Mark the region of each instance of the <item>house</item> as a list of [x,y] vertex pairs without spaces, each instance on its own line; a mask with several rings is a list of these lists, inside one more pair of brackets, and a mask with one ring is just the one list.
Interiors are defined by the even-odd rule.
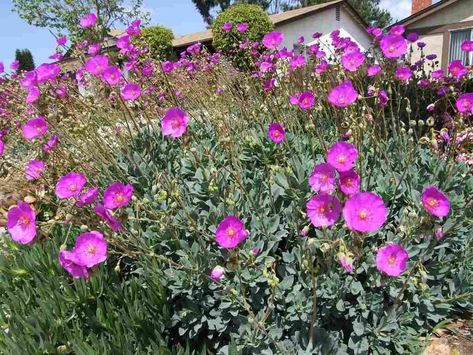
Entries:
[[[344,0],[337,0],[328,2],[275,14],[269,16],[274,25],[275,31],[281,32],[285,35],[284,42],[280,45],[290,49],[297,47],[297,39],[303,35],[309,45],[314,32],[319,32],[323,34],[322,41],[328,38],[331,31],[339,30],[342,37],[351,37],[352,40],[357,43],[362,50],[368,49],[372,42],[371,38],[365,30],[368,25],[364,21],[358,13],[349,3]],[[173,41],[173,45],[176,51],[182,51],[188,46],[197,43],[201,43],[211,47],[212,37],[212,31],[206,30],[177,37]]]
[[[429,54],[436,54],[441,68],[445,70],[451,60],[462,60],[464,65],[473,65],[473,56],[472,52],[463,52],[460,47],[462,42],[466,40],[473,40],[473,0],[442,0],[433,4],[431,0],[412,0],[412,10],[410,16],[398,22],[406,27],[407,32],[415,32],[420,35],[418,40],[425,43],[424,53]],[[417,48],[413,54],[413,61],[419,60],[420,55],[420,50]]]

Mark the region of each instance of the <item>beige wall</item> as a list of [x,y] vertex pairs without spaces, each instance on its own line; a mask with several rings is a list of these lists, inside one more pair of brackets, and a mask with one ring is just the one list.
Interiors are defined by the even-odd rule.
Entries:
[[458,0],[458,1],[439,10],[431,15],[429,15],[415,22],[408,26],[409,29],[415,29],[419,28],[443,25],[473,20],[473,0]]
[[[441,67],[443,44],[443,33],[435,34],[421,35],[419,41],[426,43],[426,47],[423,50],[425,54],[437,54],[437,60],[440,61],[438,69]],[[420,51],[415,43],[413,46],[412,61],[413,63],[420,59]]]

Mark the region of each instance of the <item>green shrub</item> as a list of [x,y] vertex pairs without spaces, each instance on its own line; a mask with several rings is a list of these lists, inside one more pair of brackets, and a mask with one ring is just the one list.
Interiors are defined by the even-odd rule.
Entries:
[[172,58],[174,53],[173,50],[172,42],[174,38],[173,31],[163,26],[154,26],[152,27],[147,27],[142,29],[141,33],[135,41],[139,46],[148,48],[149,52],[151,58],[158,59],[162,60]]
[[[218,15],[215,21],[212,25],[213,43],[214,48],[221,50],[225,53],[238,53],[238,55],[234,60],[241,65],[245,65],[247,60],[247,53],[238,50],[240,42],[247,38],[253,42],[261,40],[264,35],[272,30],[274,26],[266,12],[262,8],[257,5],[251,4],[237,4],[229,8]],[[246,23],[249,25],[248,30],[244,33],[239,33],[235,27],[241,23]],[[233,26],[231,30],[226,32],[222,31],[222,25],[230,21]]]

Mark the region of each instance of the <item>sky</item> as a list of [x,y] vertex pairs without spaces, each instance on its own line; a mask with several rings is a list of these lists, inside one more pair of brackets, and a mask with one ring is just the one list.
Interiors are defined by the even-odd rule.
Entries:
[[[13,7],[11,0],[0,0],[0,62],[5,63],[6,68],[14,59],[14,54],[16,49],[28,48],[33,54],[36,65],[49,61],[48,57],[54,52],[55,42],[53,35],[47,29],[30,26],[15,13],[11,12]],[[175,36],[181,35],[205,29],[205,25],[200,15],[194,6],[191,0],[144,0],[144,8],[151,13],[151,25],[161,24],[173,30]],[[381,6],[391,11],[392,15],[394,19],[401,19],[409,15],[411,6],[411,0],[381,0]]]

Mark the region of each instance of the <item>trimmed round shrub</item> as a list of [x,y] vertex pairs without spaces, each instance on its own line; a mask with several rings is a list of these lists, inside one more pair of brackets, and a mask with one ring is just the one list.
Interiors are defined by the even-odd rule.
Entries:
[[153,57],[157,57],[160,59],[167,59],[173,57],[173,50],[172,41],[174,38],[173,31],[163,26],[154,26],[152,27],[143,28],[140,35],[136,40],[136,44],[143,47],[147,47],[152,58]]
[[[213,40],[213,44],[214,48],[222,50],[224,52],[229,52],[238,47],[239,42],[247,38],[251,41],[260,41],[264,35],[272,30],[274,26],[268,15],[260,6],[252,4],[238,4],[231,7],[219,14],[212,26]],[[241,23],[248,23],[248,29],[243,33],[237,32],[237,25]],[[232,23],[232,28],[228,31],[223,31],[222,26],[228,22]]]

